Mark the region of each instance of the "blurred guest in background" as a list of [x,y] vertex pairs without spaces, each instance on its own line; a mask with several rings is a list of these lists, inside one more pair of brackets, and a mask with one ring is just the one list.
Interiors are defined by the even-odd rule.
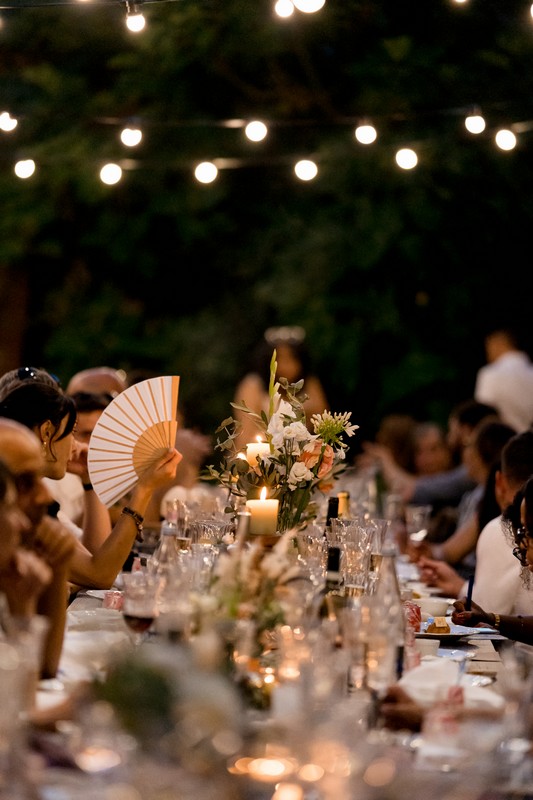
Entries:
[[[308,426],[312,415],[329,409],[329,404],[322,384],[318,377],[310,372],[310,357],[305,344],[305,330],[299,326],[270,328],[266,330],[263,339],[255,349],[249,369],[237,386],[234,396],[234,403],[243,404],[260,416],[262,410],[267,414],[269,407],[268,385],[272,353],[276,350],[277,368],[276,379],[285,378],[290,384],[303,380],[302,396],[306,397],[304,404]],[[250,416],[235,408],[233,415],[243,426],[236,440],[238,447],[243,447],[246,443],[255,441],[259,431]]]
[[490,331],[484,339],[487,364],[479,369],[476,378],[474,394],[476,400],[493,405],[498,411],[502,419],[518,432],[528,429],[533,422],[533,365],[527,353],[521,349],[517,333],[512,328],[498,328]]
[[[501,456],[501,468],[495,472],[495,492],[501,513],[496,516],[484,526],[477,541],[475,577],[471,599],[484,608],[497,607],[502,614],[533,614],[533,593],[524,580],[523,570],[515,555],[515,542],[507,520],[503,516],[504,511],[507,519],[509,515],[507,510],[513,503],[517,494],[526,481],[533,473],[533,431],[527,431],[514,435],[504,446]],[[467,595],[467,588],[462,577],[446,562],[423,558],[418,563],[422,578],[428,585],[438,587],[441,594],[459,598]]]

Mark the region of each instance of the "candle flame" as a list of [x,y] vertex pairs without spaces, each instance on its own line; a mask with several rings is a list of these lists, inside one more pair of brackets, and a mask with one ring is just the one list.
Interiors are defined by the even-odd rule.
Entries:
[[256,436],[256,440],[258,443],[262,443],[263,441],[262,437],[259,435]]
[[260,492],[260,500],[265,500],[267,495],[267,488],[265,487],[263,487]]

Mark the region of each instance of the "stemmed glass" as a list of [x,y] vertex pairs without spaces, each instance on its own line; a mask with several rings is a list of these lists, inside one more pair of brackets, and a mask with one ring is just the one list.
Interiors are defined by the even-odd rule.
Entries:
[[133,644],[137,647],[144,641],[153,622],[158,613],[158,600],[159,580],[154,576],[139,572],[123,574],[124,585],[122,611],[123,617],[130,631]]

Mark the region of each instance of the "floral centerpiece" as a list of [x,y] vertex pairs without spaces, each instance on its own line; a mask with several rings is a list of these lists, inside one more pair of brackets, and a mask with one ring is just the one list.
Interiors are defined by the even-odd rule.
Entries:
[[253,417],[258,429],[258,438],[268,444],[268,451],[257,456],[254,464],[250,465],[245,454],[237,449],[235,441],[241,426],[233,417],[226,418],[216,431],[217,439],[216,447],[223,455],[222,465],[218,468],[211,466],[207,467],[207,477],[214,478],[225,487],[233,498],[243,500],[257,495],[262,487],[266,487],[269,497],[279,499],[277,531],[282,532],[316,518],[317,506],[312,500],[314,492],[320,489],[325,493],[331,490],[334,480],[346,468],[345,456],[347,445],[343,440],[344,435],[351,437],[359,426],[350,423],[350,412],[340,414],[327,411],[311,416],[312,433],[308,428],[303,404],[306,398],[302,392],[304,382],[290,383],[282,378],[276,381],[276,351],[274,350],[270,367],[269,396],[269,411],[256,414],[244,404],[232,403],[233,407]]
[[245,548],[242,542],[238,542],[226,552],[220,554],[215,564],[213,580],[209,594],[210,598],[215,601],[216,613],[223,619],[247,621],[253,624],[253,636],[259,642],[263,633],[271,630],[285,621],[284,589],[299,572],[299,568],[289,553],[292,531],[287,531],[278,540],[271,550],[265,552],[262,541],[254,542],[251,547]]

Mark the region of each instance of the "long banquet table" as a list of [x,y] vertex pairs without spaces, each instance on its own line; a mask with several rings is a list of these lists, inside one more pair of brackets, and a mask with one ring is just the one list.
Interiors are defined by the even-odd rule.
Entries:
[[[195,800],[209,799],[213,788],[208,781],[198,783],[171,765],[158,763],[142,754],[136,754],[127,777],[121,772],[100,775],[82,770],[75,764],[52,757],[37,781],[37,797],[43,800],[98,800],[104,797],[114,798],[113,785],[122,786],[123,795],[115,796],[129,800],[188,800],[189,796]],[[365,785],[360,797],[364,800],[377,800],[383,796],[401,800],[427,796],[471,800],[499,800],[529,796],[533,791],[533,771],[528,760],[520,760],[521,778],[515,785],[508,774],[496,774],[496,782],[487,780],[477,772],[467,774],[463,782],[458,771],[453,769],[432,773],[423,769],[413,770],[409,760],[417,746],[417,737],[375,731],[373,747],[378,747],[382,758],[389,748],[397,762],[398,773],[393,782],[394,796],[387,791],[382,795]],[[129,637],[120,612],[102,607],[101,593],[80,594],[70,606],[63,655],[61,661],[57,686],[43,684],[38,694],[38,703],[41,708],[59,703],[78,682],[91,680],[96,672],[105,668],[106,658],[112,652],[129,647]],[[489,677],[496,680],[492,688],[497,689],[503,666],[498,648],[503,638],[495,634],[467,637],[449,644],[441,643],[438,655],[445,658],[467,651],[466,674]],[[280,799],[269,784],[242,785],[242,796],[253,800]],[[44,734],[45,752],[49,743],[54,753],[54,737],[67,737],[71,734],[70,723],[63,723],[58,734]],[[327,789],[314,796],[328,800],[329,796]],[[333,796],[343,798],[343,788],[338,786]],[[177,773],[182,789],[176,791]],[[371,764],[374,757],[371,749],[367,757]],[[214,791],[213,800],[223,795],[221,787],[218,796]],[[351,800],[351,788],[345,800]]]

